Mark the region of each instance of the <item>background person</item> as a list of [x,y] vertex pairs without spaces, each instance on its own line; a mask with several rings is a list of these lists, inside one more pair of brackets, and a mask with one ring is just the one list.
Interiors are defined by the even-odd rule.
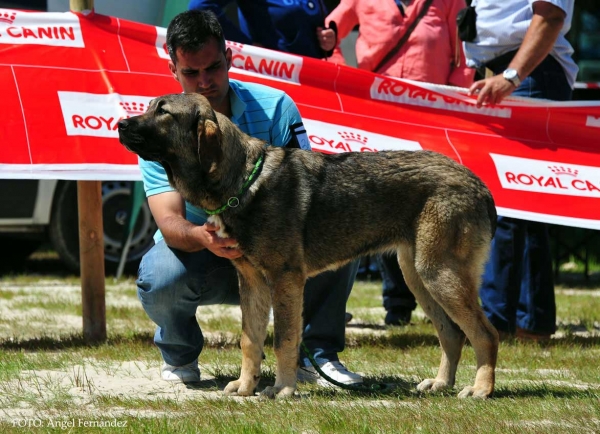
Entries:
[[[578,69],[572,58],[573,49],[565,38],[571,23],[574,0],[474,0],[473,5],[477,13],[477,37],[472,43],[464,43],[468,65],[481,69],[487,68],[494,75],[476,82],[470,87],[470,93],[477,95],[477,105],[495,105],[510,95],[557,100],[570,100]],[[556,312],[552,266],[547,224],[500,216],[492,245],[490,259],[486,266],[480,291],[480,296],[487,316],[504,338],[515,334],[519,338],[540,340],[549,338],[556,331]]]
[[[331,26],[331,21],[336,23],[340,40],[346,37],[355,26],[360,25],[355,48],[358,68],[386,75],[432,83],[468,87],[472,82],[474,71],[466,66],[457,32],[456,18],[458,11],[467,6],[464,0],[433,0],[426,13],[419,21],[406,42],[390,60],[380,65],[381,61],[393,50],[408,28],[425,6],[426,0],[341,0],[339,5],[325,19],[326,26]],[[337,47],[331,60],[341,64],[345,63],[341,50]],[[331,38],[327,38],[327,43],[321,45],[324,50],[329,49]],[[332,35],[332,29],[325,29],[323,33]]]
[[[161,376],[166,381],[199,382],[198,357],[205,341],[196,318],[197,306],[214,304],[239,304],[237,274],[230,260],[240,257],[244,253],[235,248],[236,240],[219,238],[215,233],[218,228],[206,222],[206,215],[202,210],[184,202],[180,194],[170,186],[163,165],[140,159],[139,163],[151,211],[159,228],[155,245],[142,259],[137,282],[138,294],[144,309],[157,326],[154,340],[164,359]],[[185,93],[200,93],[208,99],[213,109],[227,116],[247,134],[265,140],[275,146],[300,147],[300,143],[308,144],[300,115],[293,101],[284,92],[265,86],[228,79],[232,53],[226,46],[220,25],[212,12],[192,10],[176,15],[167,28],[167,45],[171,59],[168,66]],[[345,343],[345,306],[356,272],[356,263],[351,263],[337,271],[323,273],[309,280],[306,285],[304,304],[305,328],[302,339],[323,370],[337,381],[345,383],[362,382],[362,378],[346,369],[337,358]],[[322,382],[306,359],[302,358],[298,377],[304,381]]]
[[[328,12],[322,0],[190,0],[188,9],[211,10],[216,14],[223,29],[224,35],[227,40],[248,44],[261,46],[266,48],[316,58],[324,58],[331,54],[330,50],[321,50],[320,42],[325,38],[332,38],[335,46],[335,34],[322,37],[321,32]],[[235,25],[226,13],[225,8],[232,3],[237,4],[239,27]]]

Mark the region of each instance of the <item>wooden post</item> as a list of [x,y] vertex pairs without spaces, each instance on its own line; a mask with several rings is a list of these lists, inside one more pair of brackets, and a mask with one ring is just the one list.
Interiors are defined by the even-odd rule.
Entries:
[[[80,262],[80,268],[82,291],[82,308],[83,332],[85,340],[91,343],[103,342],[107,339],[106,322],[104,251],[101,186],[101,181],[77,181],[78,195]],[[94,0],[70,0],[70,10],[74,12],[91,13],[94,8]]]
[[104,251],[102,208],[101,181],[77,181],[78,195],[80,262],[80,268],[82,291],[82,304],[83,332],[85,340],[89,342],[98,342],[105,341],[107,336],[106,324]]
[[80,12],[84,13],[93,11],[94,7],[94,0],[70,0],[70,10],[73,12]]

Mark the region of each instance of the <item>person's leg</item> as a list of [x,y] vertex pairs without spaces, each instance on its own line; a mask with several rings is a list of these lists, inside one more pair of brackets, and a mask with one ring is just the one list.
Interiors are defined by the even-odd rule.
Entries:
[[[335,271],[325,272],[308,280],[305,287],[304,306],[303,314],[305,327],[303,335],[303,342],[306,346],[323,373],[334,380],[346,384],[362,383],[362,376],[349,371],[339,361],[338,355],[345,347],[345,313],[346,303],[352,288],[358,265],[358,260]],[[316,369],[312,365],[309,357],[302,349],[300,353],[298,376],[298,380],[302,382],[316,382],[323,386],[331,386],[327,380],[319,376]]]
[[[337,270],[324,272],[308,280],[305,286],[304,299],[304,310],[303,315],[305,328],[303,335],[303,341],[319,365],[323,364],[329,361],[338,361],[338,353],[342,352],[345,346],[345,313],[346,303],[352,288],[358,265],[358,261],[354,261]],[[310,360],[301,352],[302,358],[301,365],[310,366]]]
[[[529,225],[534,223],[521,220],[499,217],[496,232],[491,246],[490,259],[486,266],[480,291],[480,295],[484,310],[489,319],[499,332],[514,334],[519,320],[519,327],[543,327],[550,330],[549,324],[555,324],[555,314],[552,267],[548,259],[550,255],[547,228],[528,231]],[[512,95],[534,98],[543,98],[555,100],[571,100],[572,91],[561,66],[552,56],[548,57],[525,79]],[[500,74],[509,64],[495,66],[494,73]]]
[[157,325],[155,336],[155,342],[167,364],[174,366],[186,365],[196,360],[202,350],[204,339],[196,318],[197,306],[223,303],[232,304],[239,303],[239,296],[237,275],[230,261],[222,258],[218,258],[207,250],[193,253],[182,252],[169,248],[164,241],[160,241],[144,256],[140,265],[137,283],[138,289],[138,296],[146,313]]
[[386,310],[385,324],[390,325],[404,325],[410,323],[411,314],[417,305],[415,298],[405,282],[402,272],[399,266],[396,254],[382,254],[376,256],[377,261],[382,279],[382,287],[383,305]]
[[551,257],[547,224],[534,222],[527,222],[523,268],[520,297],[516,323],[517,327],[531,334],[548,337],[556,331],[556,309]]
[[[533,335],[548,336],[554,333],[556,329],[556,311],[553,274],[548,228],[546,224],[534,222],[528,222],[524,233],[525,241],[522,267],[523,271],[516,322],[517,328]],[[514,95],[563,101],[571,99],[572,92],[561,66],[552,56],[548,56],[522,84],[514,93]]]
[[486,264],[479,293],[485,314],[500,333],[514,334],[516,330],[516,313],[519,297],[521,277],[522,256],[524,247],[524,226],[526,222],[512,218],[498,217],[496,232],[492,240],[489,259]]

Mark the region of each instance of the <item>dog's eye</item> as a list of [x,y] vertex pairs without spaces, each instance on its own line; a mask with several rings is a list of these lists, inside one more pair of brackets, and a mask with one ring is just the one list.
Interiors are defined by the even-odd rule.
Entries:
[[164,106],[161,106],[157,108],[156,113],[160,115],[167,114],[169,113],[162,107]]

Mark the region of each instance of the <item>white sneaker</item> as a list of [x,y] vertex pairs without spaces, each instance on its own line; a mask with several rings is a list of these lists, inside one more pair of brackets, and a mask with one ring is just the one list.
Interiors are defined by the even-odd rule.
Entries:
[[161,372],[161,376],[162,380],[174,382],[193,383],[200,381],[200,371],[198,366],[198,362],[196,359],[195,361],[186,365],[180,366],[173,366],[166,363],[162,366]]
[[[319,366],[323,373],[340,383],[347,384],[359,384],[363,382],[363,378],[358,374],[349,371],[343,364],[338,361],[332,361]],[[297,379],[299,382],[312,383],[316,383],[321,386],[328,387],[336,386],[321,376],[319,374],[313,366],[304,367],[298,368],[297,373]]]

